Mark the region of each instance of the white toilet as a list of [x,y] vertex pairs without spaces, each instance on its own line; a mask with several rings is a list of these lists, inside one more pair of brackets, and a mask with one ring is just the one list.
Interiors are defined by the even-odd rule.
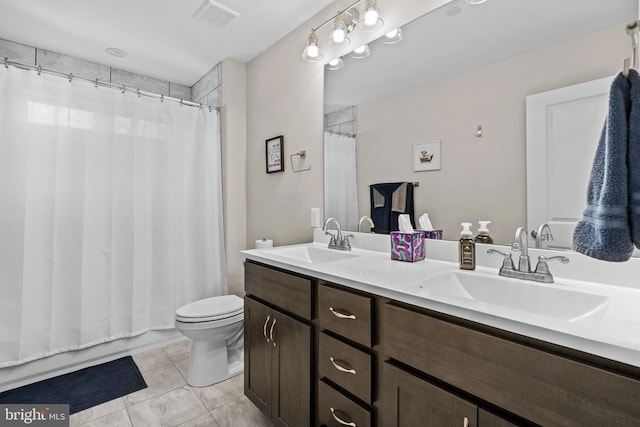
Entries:
[[187,381],[190,386],[203,387],[217,383],[243,372],[243,347],[244,343],[243,334],[243,321],[244,317],[243,300],[234,294],[203,299],[184,305],[176,310],[175,327],[184,335],[190,338],[193,342],[191,350]]

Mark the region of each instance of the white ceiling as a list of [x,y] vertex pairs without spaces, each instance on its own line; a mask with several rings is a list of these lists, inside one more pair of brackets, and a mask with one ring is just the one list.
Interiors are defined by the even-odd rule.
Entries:
[[[230,58],[246,63],[328,5],[333,0],[216,0],[221,4],[239,12],[239,16],[233,19],[222,29],[193,18],[194,14],[205,0],[0,0],[0,38],[69,55],[132,72],[190,86],[223,59]],[[109,47],[116,47],[129,53],[125,58],[115,58],[104,51]],[[305,45],[301,40],[300,49]]]
[[[619,24],[621,33],[625,33],[625,24],[638,18],[638,0],[490,0],[480,5],[471,5],[462,0],[454,1],[404,26],[405,38],[395,45],[383,45],[379,40],[370,44],[372,55],[360,60],[344,57],[344,69],[325,72],[325,112],[330,112],[348,106],[355,105],[450,75],[469,70],[587,33]],[[458,15],[448,16],[455,6],[460,9]]]

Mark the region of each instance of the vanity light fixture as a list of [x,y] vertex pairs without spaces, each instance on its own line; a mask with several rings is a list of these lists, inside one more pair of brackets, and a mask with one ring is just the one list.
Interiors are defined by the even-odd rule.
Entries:
[[398,42],[402,40],[403,38],[403,33],[401,28],[397,28],[386,33],[385,34],[382,39],[382,42],[386,44],[393,44]]
[[[315,28],[312,28],[307,43],[302,54],[303,59],[313,63],[322,60],[323,56],[318,43],[317,31],[329,24],[332,23],[332,29],[329,38],[329,44],[339,46],[348,44],[351,40],[346,36],[357,27],[367,31],[374,31],[382,28],[384,22],[380,16],[377,6],[377,0],[356,0],[347,7]],[[358,56],[358,52],[355,57],[365,57],[369,55],[368,47],[359,53],[365,56]],[[363,19],[360,19],[361,13],[357,6],[362,3],[364,4],[363,15]]]
[[323,59],[323,55],[320,51],[318,45],[318,38],[316,32],[312,31],[308,39],[308,43],[303,52],[302,58],[310,62],[317,62]]
[[342,58],[336,58],[336,59],[329,61],[325,67],[328,70],[333,70],[331,71],[342,69],[344,65]]
[[358,47],[351,52],[349,54],[350,57],[357,59],[362,59],[367,57],[371,54],[368,44],[365,44]]

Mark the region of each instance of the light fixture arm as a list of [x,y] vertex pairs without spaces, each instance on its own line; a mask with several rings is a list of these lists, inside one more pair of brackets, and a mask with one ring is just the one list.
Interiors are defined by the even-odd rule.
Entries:
[[[344,9],[340,11],[335,15],[326,20],[321,24],[318,26],[314,28],[312,28],[312,32],[318,31],[330,23],[334,22],[335,18],[339,15],[344,14],[365,0],[357,0],[348,6]],[[349,25],[347,28],[349,32],[354,28],[349,29]]]

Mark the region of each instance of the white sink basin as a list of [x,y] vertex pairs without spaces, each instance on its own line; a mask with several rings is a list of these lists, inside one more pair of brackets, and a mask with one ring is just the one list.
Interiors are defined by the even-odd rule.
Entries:
[[293,246],[287,247],[270,249],[267,253],[273,255],[304,263],[311,264],[325,263],[340,260],[351,258],[357,256],[348,252],[333,249],[314,247],[316,246]]
[[571,321],[575,321],[593,314],[606,304],[608,297],[569,289],[563,289],[561,284],[556,283],[546,284],[516,279],[505,278],[500,276],[487,276],[480,273],[451,272],[422,281],[418,285],[422,294],[437,300],[463,300],[501,308],[534,314],[546,317]]

